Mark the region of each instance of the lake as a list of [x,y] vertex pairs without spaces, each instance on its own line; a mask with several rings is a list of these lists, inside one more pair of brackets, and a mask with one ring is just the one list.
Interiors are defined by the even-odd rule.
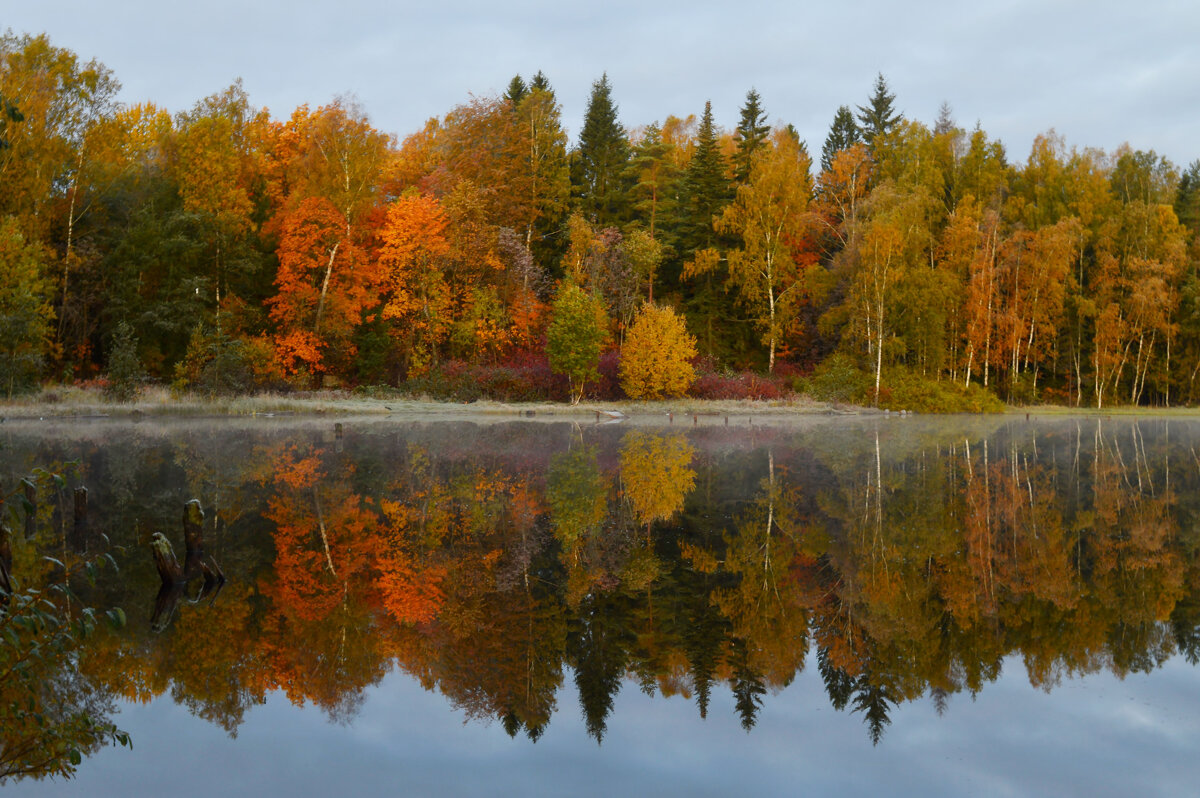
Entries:
[[[46,665],[34,700],[2,685],[7,703],[30,700],[52,721],[81,709],[130,733],[132,747],[87,745],[73,780],[9,779],[4,795],[436,795],[523,794],[600,795],[1176,795],[1193,793],[1200,770],[1200,422],[1186,417],[893,417],[686,417],[597,424],[545,419],[274,418],[123,422],[104,420],[10,421],[0,426],[0,486],[11,499],[11,569],[21,585],[52,585],[76,561],[105,552],[117,566],[71,583],[80,599],[100,609],[121,607],[127,622],[117,631],[101,624],[79,647]],[[163,587],[151,549],[156,532],[169,541],[189,581]],[[0,764],[43,743],[0,730]],[[185,547],[184,506],[194,498],[204,513]],[[87,488],[86,513],[75,513],[78,487]]]

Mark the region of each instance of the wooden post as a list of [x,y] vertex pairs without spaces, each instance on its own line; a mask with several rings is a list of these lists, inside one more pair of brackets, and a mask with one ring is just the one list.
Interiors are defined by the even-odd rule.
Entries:
[[74,503],[74,532],[81,537],[87,532],[88,488],[81,486],[74,489],[73,495]]
[[7,526],[0,525],[0,604],[6,603],[8,597],[12,592],[12,585],[10,576],[12,565],[12,556],[10,540],[10,532]]
[[25,498],[28,504],[25,519],[25,538],[28,540],[33,537],[36,530],[37,500],[37,492],[36,487],[30,479],[23,480],[23,489]]

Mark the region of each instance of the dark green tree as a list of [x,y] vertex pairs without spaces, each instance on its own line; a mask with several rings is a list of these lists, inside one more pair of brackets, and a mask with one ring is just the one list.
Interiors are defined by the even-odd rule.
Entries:
[[848,106],[843,105],[838,108],[822,149],[821,160],[821,171],[829,171],[834,157],[837,153],[862,141],[862,137],[854,116]]
[[109,352],[108,368],[106,374],[108,381],[104,391],[106,397],[119,402],[128,402],[136,398],[141,385],[145,380],[147,375],[138,355],[138,342],[129,324],[122,320],[114,331]]
[[1200,233],[1200,160],[1194,160],[1180,178],[1174,204],[1175,211],[1179,221],[1187,227],[1193,237]]
[[0,150],[8,148],[10,146],[6,136],[6,129],[8,124],[21,122],[25,119],[18,108],[7,98],[0,94]]
[[553,91],[550,83],[542,71],[540,69],[531,80],[528,88],[532,91],[543,91],[553,93]]
[[743,184],[748,181],[754,156],[765,144],[771,127],[766,122],[766,111],[762,108],[760,95],[751,87],[746,96],[746,100],[741,110],[740,120],[734,135],[737,147],[733,160],[735,182]]
[[529,89],[519,74],[512,78],[504,95],[504,99],[508,101],[511,108],[515,110],[529,93]]
[[617,107],[613,104],[610,85],[606,74],[594,83],[572,168],[572,187],[579,211],[597,227],[613,226],[624,219],[626,200],[624,175],[629,155],[629,146],[625,131],[617,120]]
[[894,108],[895,95],[889,92],[885,77],[880,72],[876,79],[873,93],[866,106],[858,106],[858,117],[862,139],[868,146],[873,146],[875,139],[890,132],[903,117]]
[[673,146],[662,139],[661,130],[656,122],[648,126],[633,149],[627,170],[627,181],[630,188],[631,210],[636,221],[640,222],[655,239],[667,246],[672,242],[663,241],[662,220],[675,218],[682,175],[671,157]]
[[685,253],[714,246],[717,240],[713,225],[714,219],[732,199],[732,187],[728,178],[728,167],[720,148],[712,113],[711,102],[706,102],[704,113],[697,134],[696,148],[684,179],[684,191],[685,205],[681,246]]

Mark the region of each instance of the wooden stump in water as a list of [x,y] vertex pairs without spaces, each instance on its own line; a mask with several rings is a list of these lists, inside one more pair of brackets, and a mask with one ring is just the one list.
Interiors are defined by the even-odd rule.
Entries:
[[77,535],[81,536],[87,531],[88,495],[88,489],[83,486],[74,489],[73,495],[74,499],[74,529]]
[[12,592],[11,574],[12,564],[12,555],[9,529],[5,525],[0,525],[0,603],[4,603]]
[[161,533],[156,533],[151,537],[150,545],[157,571],[164,586],[184,582],[183,570],[179,564],[170,541]]
[[26,504],[25,527],[24,529],[26,541],[33,537],[36,531],[37,499],[37,489],[31,480],[25,479],[22,484]]
[[227,579],[213,557],[204,558],[203,549],[203,526],[204,514],[198,499],[185,503],[182,520],[185,543],[185,554],[184,565],[180,565],[169,539],[158,531],[151,537],[150,546],[162,584],[156,598],[151,620],[151,629],[159,633],[166,628],[177,604],[184,595],[188,583],[202,577],[202,587],[191,603],[196,603],[210,596],[214,599]]

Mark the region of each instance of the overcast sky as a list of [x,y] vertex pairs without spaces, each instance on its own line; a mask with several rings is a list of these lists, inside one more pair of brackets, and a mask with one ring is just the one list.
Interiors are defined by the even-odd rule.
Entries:
[[877,72],[883,72],[904,115],[932,124],[942,100],[949,102],[960,127],[976,124],[1004,143],[1011,161],[1024,162],[1034,136],[1053,127],[1072,146],[1114,149],[1124,142],[1165,155],[1182,168],[1200,155],[1200,4],[1192,0],[1092,1],[1045,0],[945,1],[849,0],[813,3],[742,0],[710,2],[483,0],[443,0],[439,3],[372,0],[207,0],[189,4],[147,0],[0,0],[0,27],[19,33],[47,33],[54,44],[105,63],[122,83],[124,102],[149,100],[176,112],[242,78],[253,102],[284,118],[300,103],[320,105],[341,94],[354,94],[377,127],[401,138],[471,97],[501,94],[512,75],[545,71],[562,103],[564,124],[575,141],[593,81],[607,70],[622,123],[629,127],[700,111],[710,98],[718,124],[732,129],[748,88],[756,87],[773,122],[793,123],[817,154],[837,106],[865,103]]

